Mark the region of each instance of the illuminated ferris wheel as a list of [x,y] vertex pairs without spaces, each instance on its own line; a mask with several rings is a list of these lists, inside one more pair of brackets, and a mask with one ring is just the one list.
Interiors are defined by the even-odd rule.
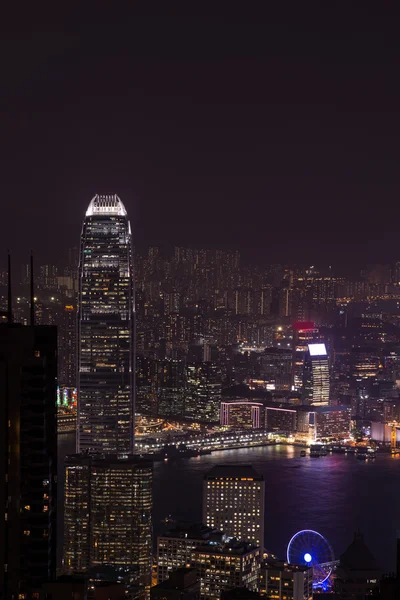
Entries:
[[303,530],[296,533],[291,539],[287,548],[287,559],[288,563],[304,565],[309,566],[313,568],[313,587],[324,587],[332,573],[334,561],[335,561],[333,549],[327,540],[320,534],[313,530]]

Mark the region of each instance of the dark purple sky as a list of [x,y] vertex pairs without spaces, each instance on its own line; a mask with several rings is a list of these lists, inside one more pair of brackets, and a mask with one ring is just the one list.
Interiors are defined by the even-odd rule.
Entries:
[[[123,8],[123,3],[81,3],[87,8],[63,14],[18,13],[3,16],[0,27],[1,117],[0,193],[2,208],[0,234],[3,251],[9,246],[21,259],[32,247],[42,262],[64,257],[67,247],[77,244],[85,208],[95,193],[118,193],[130,212],[136,240],[141,244],[185,244],[236,247],[263,261],[327,262],[337,264],[400,260],[399,220],[400,216],[400,41],[396,3],[347,1],[339,2],[238,3],[238,8],[226,2],[219,13],[146,13]],[[202,5],[186,2],[186,12]],[[36,12],[41,3],[31,3]],[[264,12],[249,9],[259,6]]]

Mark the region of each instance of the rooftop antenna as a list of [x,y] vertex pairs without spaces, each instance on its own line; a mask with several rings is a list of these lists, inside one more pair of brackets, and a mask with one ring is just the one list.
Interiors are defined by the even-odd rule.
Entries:
[[12,306],[12,299],[11,278],[11,255],[9,249],[8,251],[8,296],[7,315],[7,319],[8,323],[12,323],[13,321]]
[[34,294],[34,284],[33,263],[33,254],[31,250],[30,263],[30,325],[34,327],[35,321],[35,315]]

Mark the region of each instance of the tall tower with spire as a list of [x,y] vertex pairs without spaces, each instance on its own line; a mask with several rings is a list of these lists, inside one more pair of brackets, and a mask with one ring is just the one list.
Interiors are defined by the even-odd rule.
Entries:
[[134,392],[135,346],[134,340],[135,324],[131,230],[125,207],[117,195],[96,195],[91,201],[85,215],[81,237],[79,271],[78,342],[78,397],[77,452],[99,452],[107,454],[128,454],[134,451]]

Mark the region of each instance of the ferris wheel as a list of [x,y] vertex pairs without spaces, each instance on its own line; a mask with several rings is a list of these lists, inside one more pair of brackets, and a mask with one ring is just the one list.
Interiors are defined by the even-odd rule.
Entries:
[[333,550],[328,541],[320,534],[313,530],[301,530],[292,537],[287,548],[287,559],[288,563],[305,565],[313,568],[313,587],[323,587],[332,573],[334,561],[335,561]]

